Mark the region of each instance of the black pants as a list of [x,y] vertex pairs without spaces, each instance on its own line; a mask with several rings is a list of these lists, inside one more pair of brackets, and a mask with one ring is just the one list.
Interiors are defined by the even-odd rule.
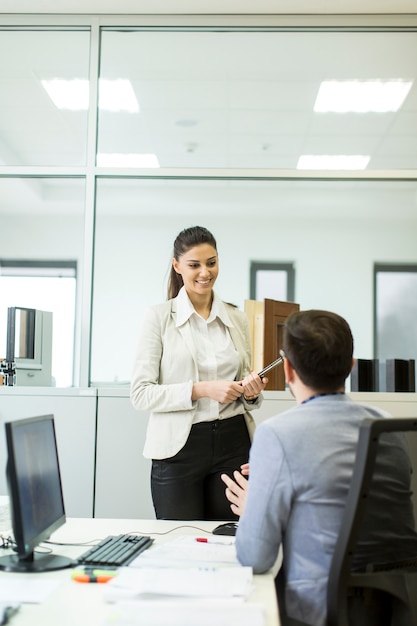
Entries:
[[244,416],[241,415],[227,419],[200,423],[193,425],[186,444],[176,455],[168,459],[152,461],[151,480],[151,488],[154,507],[157,519],[198,520],[234,520],[238,518],[230,510],[230,505],[225,495],[225,486],[220,477],[223,472],[232,475],[234,470],[239,469],[241,464],[248,462],[250,445],[250,441]]

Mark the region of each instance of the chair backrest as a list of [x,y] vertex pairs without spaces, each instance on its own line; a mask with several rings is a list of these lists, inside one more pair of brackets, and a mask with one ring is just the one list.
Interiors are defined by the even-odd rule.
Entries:
[[[399,457],[404,461],[404,467],[400,470],[395,465],[397,457],[395,452],[390,456],[390,446],[397,449],[404,444],[405,433],[417,433],[417,418],[384,418],[380,419],[367,419],[360,425],[356,456],[349,493],[330,569],[327,594],[327,604],[328,626],[334,626],[348,623],[339,617],[346,612],[350,576],[352,569],[361,569],[367,562],[367,548],[375,557],[375,543],[364,543],[365,553],[361,559],[360,542],[364,524],[384,527],[388,520],[400,524],[405,517],[409,527],[415,528],[412,509],[410,502],[410,490],[401,485],[398,499],[396,496],[398,485],[393,482],[394,496],[387,500],[388,510],[379,504],[378,513],[367,517],[372,506],[372,492],[374,472],[378,471],[380,480],[379,488],[382,498],[389,494],[391,481],[390,476],[402,471],[405,475],[408,461],[413,455],[417,467],[417,447],[412,448],[407,444],[402,450],[403,454]],[[385,464],[380,465],[380,451],[385,444]],[[388,560],[384,556],[385,545],[381,545],[381,560]],[[390,510],[395,508],[397,498],[400,511]],[[417,546],[413,541],[412,550]],[[405,558],[403,554],[397,558]]]

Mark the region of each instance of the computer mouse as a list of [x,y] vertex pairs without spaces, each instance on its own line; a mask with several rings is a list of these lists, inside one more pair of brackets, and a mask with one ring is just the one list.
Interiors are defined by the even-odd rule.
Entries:
[[228,523],[223,523],[219,525],[213,529],[212,533],[216,535],[235,535],[236,531],[238,527],[238,522],[226,522]]

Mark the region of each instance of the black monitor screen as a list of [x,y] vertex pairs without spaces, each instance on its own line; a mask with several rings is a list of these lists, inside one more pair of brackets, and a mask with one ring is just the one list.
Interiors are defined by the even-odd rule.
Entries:
[[13,530],[17,554],[0,558],[0,568],[9,571],[42,571],[68,567],[72,564],[69,559],[35,550],[39,543],[49,538],[52,532],[65,523],[65,511],[61,483],[59,463],[55,432],[54,416],[47,415],[5,423],[8,458],[6,470]]

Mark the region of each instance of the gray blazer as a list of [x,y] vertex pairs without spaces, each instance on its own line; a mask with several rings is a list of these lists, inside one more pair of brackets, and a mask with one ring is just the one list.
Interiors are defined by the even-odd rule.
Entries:
[[[175,298],[148,309],[139,338],[137,353],[132,374],[130,395],[133,406],[138,410],[151,411],[143,453],[146,458],[161,459],[173,457],[184,445],[190,432],[197,403],[191,401],[192,384],[199,380],[195,344],[188,324],[176,328],[177,303]],[[231,305],[225,304],[229,316],[233,326],[230,330],[231,338],[240,357],[240,363],[237,375],[238,381],[250,372],[251,358],[251,349],[248,319],[244,313]],[[254,403],[247,403],[242,396],[242,413],[245,417],[251,439],[252,440],[255,424],[249,410],[259,407],[262,401],[261,395]]]

